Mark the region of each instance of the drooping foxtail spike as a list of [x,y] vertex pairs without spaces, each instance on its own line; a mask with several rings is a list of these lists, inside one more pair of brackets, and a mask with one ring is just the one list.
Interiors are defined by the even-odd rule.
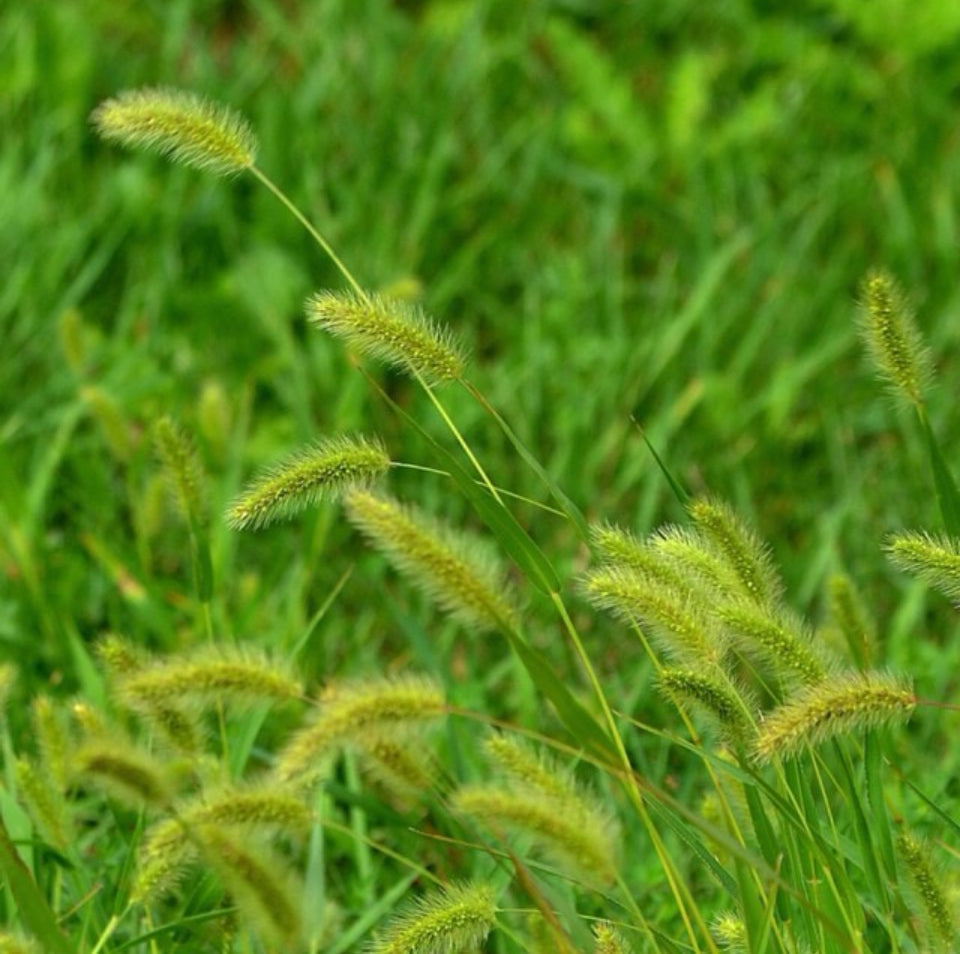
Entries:
[[298,452],[271,468],[246,488],[227,510],[227,521],[235,530],[259,529],[282,519],[286,519],[324,499],[332,499],[352,489],[367,486],[389,470],[391,461],[380,441],[359,437],[339,437],[322,441]]
[[246,120],[235,111],[190,92],[167,88],[146,88],[124,92],[100,104],[91,115],[92,123],[103,138],[131,148],[142,148],[159,153],[176,162],[222,175],[236,174],[253,166],[257,149],[256,137]]

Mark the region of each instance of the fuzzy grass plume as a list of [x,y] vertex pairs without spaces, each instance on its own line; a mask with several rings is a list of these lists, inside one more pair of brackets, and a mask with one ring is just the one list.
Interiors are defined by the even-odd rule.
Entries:
[[830,622],[843,638],[851,656],[859,668],[866,669],[869,665],[874,652],[876,640],[876,625],[867,610],[851,579],[844,574],[835,574],[828,582],[828,606]]
[[789,682],[812,685],[822,680],[827,675],[827,666],[820,656],[818,647],[803,620],[790,618],[789,614],[781,613],[778,618],[770,615],[751,601],[722,607],[717,614],[731,634],[733,641],[749,654],[758,656],[764,660],[778,677]]
[[661,649],[670,656],[691,664],[703,660],[718,662],[723,653],[721,633],[704,612],[699,600],[684,586],[679,586],[670,580],[625,566],[608,565],[589,572],[583,579],[582,588],[587,599],[594,605],[629,623],[641,622]]
[[393,739],[406,743],[445,711],[444,694],[438,685],[426,678],[406,675],[398,677],[385,677],[329,686],[321,697],[317,714],[295,733],[287,745],[278,755],[275,773],[282,780],[309,779],[321,766],[324,759],[341,746],[356,744],[362,751],[369,740]]
[[300,908],[303,886],[288,864],[266,845],[241,836],[218,825],[207,825],[196,832],[205,860],[218,874],[227,892],[235,902],[242,917],[266,943],[269,950],[300,950],[302,927]]
[[916,704],[916,698],[907,683],[884,673],[854,673],[833,676],[816,685],[805,687],[768,715],[761,724],[754,751],[758,761],[767,762],[779,757],[789,758],[800,754],[805,748],[842,735],[904,720],[908,718]]
[[237,174],[253,166],[257,150],[256,137],[246,120],[235,111],[189,92],[168,88],[146,88],[124,92],[99,104],[90,119],[102,138],[132,148],[141,148],[161,154],[173,161],[221,175]]
[[170,805],[173,795],[170,780],[169,767],[142,750],[127,742],[114,738],[90,740],[81,746],[73,759],[76,778],[93,782],[117,800],[137,808],[145,804],[154,808],[165,808]]
[[944,952],[953,951],[957,933],[955,920],[947,897],[942,889],[942,877],[931,864],[928,847],[909,833],[903,831],[897,838],[896,847],[909,881],[923,910],[928,934],[934,939],[935,950]]
[[495,924],[497,909],[492,889],[487,884],[464,884],[446,887],[439,893],[421,900],[404,913],[393,919],[382,934],[368,948],[368,954],[476,954]]
[[505,735],[490,737],[485,746],[488,755],[506,777],[505,785],[466,785],[452,795],[452,807],[493,827],[502,826],[529,837],[541,851],[561,868],[592,883],[609,883],[615,879],[619,855],[618,844],[619,830],[615,820],[600,801],[577,784],[572,773],[557,766],[554,761],[525,744]]
[[930,357],[903,293],[891,276],[884,271],[872,271],[862,284],[860,314],[861,333],[871,357],[878,371],[888,382],[895,393],[914,406],[921,406],[933,375]]
[[425,316],[419,307],[406,302],[386,298],[370,293],[362,297],[354,292],[323,291],[311,296],[305,304],[308,322],[351,344],[362,354],[421,377],[431,383],[463,378],[466,361],[461,348],[450,333]]
[[389,470],[391,462],[382,444],[377,439],[338,437],[319,442],[294,454],[268,470],[251,483],[227,510],[227,523],[236,530],[259,529],[282,519],[287,519],[324,499],[334,498],[351,489],[368,485]]
[[271,701],[276,702],[302,698],[304,691],[303,684],[285,665],[264,655],[223,647],[214,652],[206,649],[187,658],[156,662],[117,680],[117,688],[120,698],[133,709],[146,709],[148,714],[181,700],[201,705],[211,705],[223,700],[245,703]]
[[599,921],[594,924],[592,929],[595,941],[594,954],[630,954],[630,949],[625,940],[612,924],[606,921]]
[[707,713],[720,728],[722,733],[733,742],[743,743],[755,734],[755,727],[751,717],[752,707],[725,678],[700,670],[669,668],[660,672],[658,679],[658,688],[676,704],[683,706],[691,703],[698,709]]
[[493,556],[481,542],[460,531],[456,532],[419,512],[390,498],[354,490],[345,499],[347,517],[376,547],[386,555],[397,569],[416,583],[440,606],[464,624],[478,630],[489,630],[511,625],[517,612],[505,596],[508,590],[504,575]]
[[924,533],[910,532],[891,536],[886,543],[886,550],[890,559],[898,568],[916,576],[928,585],[934,587],[954,602],[960,602],[960,542],[945,536],[934,536]]
[[175,503],[188,525],[194,530],[204,527],[207,522],[207,510],[202,490],[203,484],[202,466],[196,450],[185,431],[168,417],[162,417],[155,424],[153,430],[153,440]]
[[745,594],[760,605],[775,606],[779,600],[782,592],[782,585],[767,546],[753,530],[744,523],[727,503],[712,499],[698,499],[690,505],[689,512],[699,530],[733,571]]
[[307,830],[313,819],[312,814],[302,800],[282,790],[269,787],[239,787],[219,790],[177,805],[176,816],[155,823],[147,832],[141,846],[133,892],[134,900],[141,901],[161,895],[175,887],[187,866],[196,860],[202,846],[188,834],[212,826],[227,830],[264,835],[279,833],[301,834]]
[[540,852],[561,870],[590,884],[609,884],[616,878],[618,857],[617,830],[609,816],[598,807],[587,809],[577,801],[549,798],[538,790],[521,786],[472,785],[459,788],[451,798],[452,807],[457,811],[483,822],[494,829],[501,827],[529,838]]

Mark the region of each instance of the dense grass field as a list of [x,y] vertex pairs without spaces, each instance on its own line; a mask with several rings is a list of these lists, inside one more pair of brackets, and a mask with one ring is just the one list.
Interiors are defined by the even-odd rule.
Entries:
[[[472,380],[589,523],[614,522],[638,535],[688,520],[665,471],[693,495],[722,497],[768,542],[793,611],[823,622],[831,578],[848,573],[876,627],[875,666],[910,676],[920,700],[957,703],[960,642],[952,603],[892,566],[882,548],[891,532],[944,530],[921,428],[876,376],[857,333],[857,303],[869,269],[885,268],[905,287],[937,369],[927,411],[947,464],[960,469],[960,413],[953,398],[960,350],[960,124],[960,15],[936,0],[746,2],[518,0],[185,0],[96,3],[5,4],[0,12],[0,254],[0,330],[0,663],[6,663],[0,816],[77,951],[275,951],[243,928],[227,930],[214,882],[195,876],[185,897],[133,914],[124,894],[151,809],[101,799],[75,780],[77,843],[60,847],[24,808],[16,756],[33,752],[38,703],[118,711],[97,645],[114,633],[139,650],[175,658],[204,643],[253,647],[295,664],[311,690],[338,679],[414,670],[439,680],[449,705],[562,741],[568,761],[580,750],[505,641],[446,616],[370,548],[332,500],[257,532],[236,533],[221,516],[250,478],[300,445],[345,431],[380,435],[395,462],[443,470],[430,438],[458,451],[427,393],[404,373],[358,359],[304,321],[304,299],[345,279],[288,212],[250,177],[216,178],[102,141],[89,124],[92,109],[121,90],[160,85],[191,90],[241,111],[257,132],[261,167],[325,235],[363,287],[417,303],[465,342]],[[634,769],[698,814],[710,785],[674,703],[653,690],[656,665],[627,627],[592,610],[581,591],[590,552],[515,445],[464,389],[441,392],[443,405],[526,531],[549,558],[582,644],[568,640],[547,594],[528,586],[525,636],[600,724],[584,654],[604,687]],[[335,827],[315,823],[300,854],[316,914],[308,928],[310,950],[362,951],[373,929],[428,879],[371,845],[385,843],[445,881],[485,877],[503,891],[508,877],[463,827],[370,793],[351,755],[337,765],[313,808]],[[957,903],[959,766],[955,712],[924,706],[886,738],[888,814],[928,838]],[[617,916],[564,885],[499,903],[513,918],[482,950],[590,950],[589,918]],[[649,923],[633,938],[634,950],[714,950],[704,932],[686,928],[643,825],[626,828],[623,875]],[[165,415],[187,434],[201,468],[213,578],[212,598],[196,599],[196,544],[173,506],[153,433]],[[234,779],[263,767],[299,718],[292,708],[227,710],[216,704],[221,758]],[[447,476],[407,466],[390,473],[390,493],[477,534],[485,524]],[[438,733],[442,783],[486,778],[479,722],[455,717]],[[724,911],[723,894],[676,821],[653,818],[707,922]],[[895,946],[877,901],[863,951],[922,951],[923,929]],[[611,805],[627,804],[615,774],[590,781]],[[16,896],[4,883],[0,921],[22,929]],[[742,950],[802,951],[774,932]],[[729,848],[694,828],[699,848],[727,865]],[[852,855],[853,828],[837,840]]]

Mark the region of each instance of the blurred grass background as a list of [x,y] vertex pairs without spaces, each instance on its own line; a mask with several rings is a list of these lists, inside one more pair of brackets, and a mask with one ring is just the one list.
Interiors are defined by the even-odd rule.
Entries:
[[[202,92],[247,114],[262,140],[261,165],[314,220],[366,286],[419,288],[425,307],[466,339],[474,358],[473,378],[587,515],[643,531],[682,515],[631,417],[687,486],[727,496],[770,539],[798,608],[817,614],[828,575],[850,569],[880,622],[887,662],[916,675],[921,696],[955,698],[959,655],[952,609],[888,569],[879,546],[887,531],[940,524],[914,422],[885,399],[862,358],[853,323],[858,283],[869,266],[887,266],[910,290],[942,376],[930,414],[948,452],[960,436],[960,417],[951,398],[957,373],[960,11],[937,0],[794,0],[790,2],[426,0],[235,0],[63,1],[4,5],[0,14],[0,255],[4,264],[0,293],[0,653],[45,680],[97,690],[84,647],[111,628],[168,650],[194,637],[186,533],[165,510],[148,428],[164,412],[195,432],[210,475],[220,632],[284,648],[305,636],[315,674],[369,667],[400,656],[460,678],[467,705],[502,679],[501,647],[469,646],[381,568],[330,509],[250,537],[227,534],[217,514],[251,473],[310,438],[352,428],[381,433],[397,458],[430,464],[428,453],[369,391],[336,344],[304,327],[304,296],[340,279],[290,217],[250,181],[225,182],[106,146],[93,136],[87,118],[98,101],[131,86],[170,85]],[[500,485],[539,497],[537,483],[476,410],[450,393],[459,421]],[[561,523],[528,507],[522,514],[546,550],[570,573],[586,561]],[[616,675],[623,637],[583,614],[604,668],[635,696],[647,694],[636,671]],[[448,485],[408,472],[394,488],[448,515],[462,515]],[[431,412],[405,380],[376,370],[392,397],[425,420]],[[942,737],[929,719],[924,741]]]

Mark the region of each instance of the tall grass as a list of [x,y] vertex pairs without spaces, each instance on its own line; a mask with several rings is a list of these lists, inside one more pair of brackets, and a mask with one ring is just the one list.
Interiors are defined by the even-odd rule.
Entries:
[[[833,585],[828,619],[810,620],[793,605],[768,544],[727,502],[709,495],[690,496],[658,457],[687,516],[643,537],[611,523],[593,525],[471,377],[463,351],[449,331],[394,295],[365,289],[329,242],[257,164],[252,128],[234,111],[173,90],[155,87],[108,100],[93,116],[101,135],[214,172],[249,175],[294,214],[338,268],[349,290],[314,294],[304,308],[312,324],[345,340],[350,361],[394,420],[393,435],[412,451],[336,435],[281,461],[237,498],[226,518],[245,533],[297,514],[330,495],[343,495],[346,516],[437,611],[436,622],[422,630],[398,609],[419,661],[384,661],[384,672],[350,680],[325,671],[322,686],[305,686],[299,675],[319,621],[330,615],[340,643],[364,638],[332,595],[296,643],[264,654],[248,648],[230,608],[242,604],[243,581],[214,566],[200,464],[185,430],[161,418],[155,429],[159,470],[176,499],[193,569],[192,626],[154,655],[118,636],[102,642],[97,666],[72,642],[85,682],[84,698],[71,706],[40,699],[33,705],[33,747],[20,754],[5,815],[0,858],[20,928],[46,950],[351,950],[420,954],[454,951],[676,951],[821,952],[949,950],[955,941],[954,899],[911,824],[918,794],[943,839],[957,831],[950,814],[895,771],[906,719],[949,719],[917,694],[907,675],[887,673],[850,580]],[[952,594],[959,496],[925,409],[904,300],[887,277],[875,275],[864,286],[865,333],[894,386],[917,410],[947,536],[899,535],[888,544],[897,562]],[[537,720],[515,721],[508,697],[496,712],[455,701],[456,679],[442,678],[430,643],[446,625],[457,625],[465,666],[493,665],[505,690],[532,698]],[[635,690],[661,692],[672,719],[656,726],[637,720],[605,657],[579,595],[617,620],[602,631],[608,640],[635,645],[632,666],[655,675]],[[537,498],[502,485],[475,438],[458,421],[463,412],[495,435],[527,470]],[[472,529],[394,499],[375,485],[414,470],[427,499],[458,499]],[[571,574],[572,559],[539,543],[524,517],[536,510],[565,529],[557,536],[593,553],[590,568]],[[433,421],[422,422],[366,359],[396,367],[424,396]],[[150,600],[106,553],[99,552],[135,603]],[[108,434],[114,410],[102,399],[95,413]],[[670,765],[650,765],[651,745]],[[10,949],[31,944],[10,934]]]

